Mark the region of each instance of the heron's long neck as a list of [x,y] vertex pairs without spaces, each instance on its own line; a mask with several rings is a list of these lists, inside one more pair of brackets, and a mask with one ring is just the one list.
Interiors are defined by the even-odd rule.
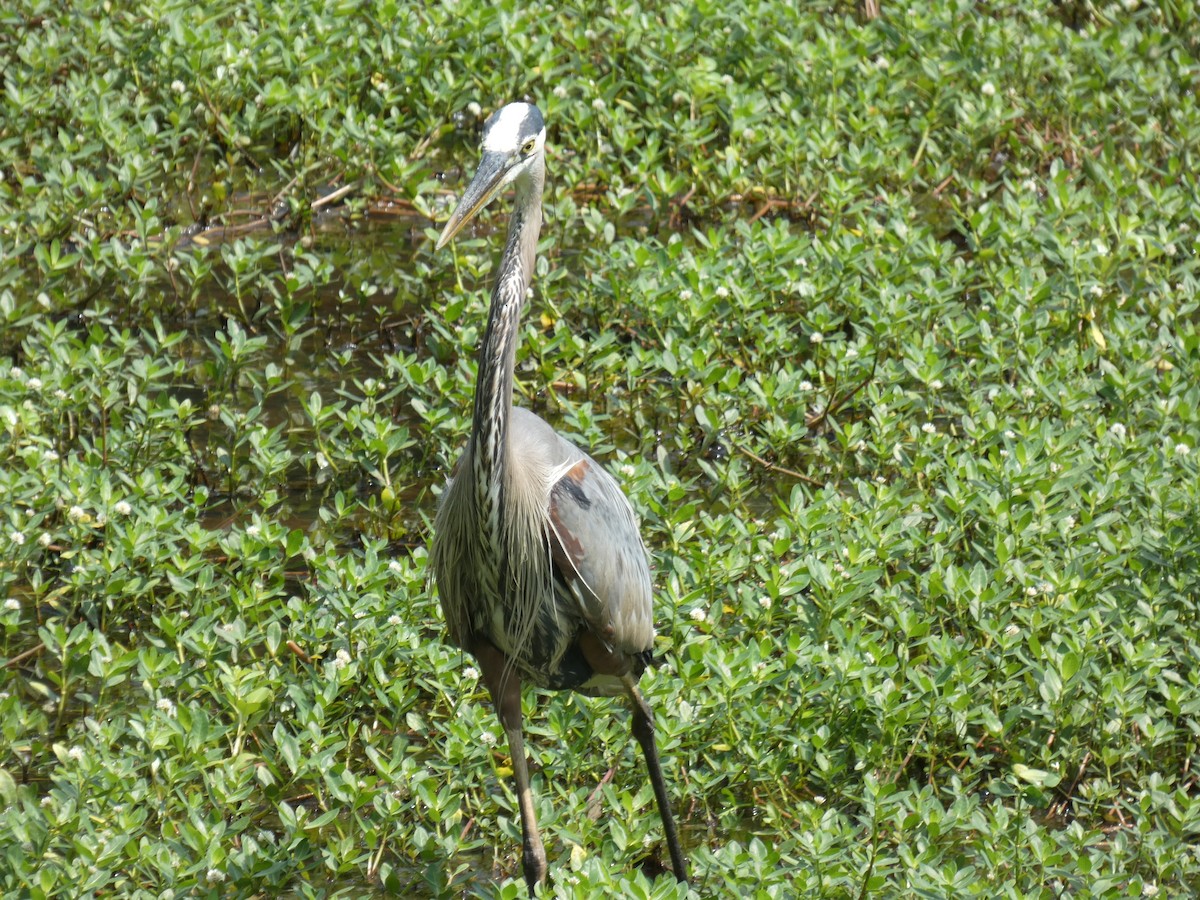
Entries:
[[505,472],[508,425],[511,417],[515,356],[520,318],[535,263],[537,242],[541,221],[542,179],[535,176],[525,183],[518,183],[515,208],[510,221],[505,248],[492,294],[487,326],[479,354],[473,417],[474,452],[473,463],[476,486],[483,514],[496,525]]

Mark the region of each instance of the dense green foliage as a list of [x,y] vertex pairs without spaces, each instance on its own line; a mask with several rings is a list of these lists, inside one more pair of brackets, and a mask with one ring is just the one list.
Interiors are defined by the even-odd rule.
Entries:
[[[656,568],[661,663],[645,681],[699,896],[1166,897],[1200,892],[1200,332],[1198,326],[1200,44],[1195,3],[915,4],[859,24],[849,6],[759,2],[623,5],[342,3],[16,2],[0,13],[0,626],[0,890],[7,896],[521,896],[517,826],[504,739],[471,662],[444,643],[423,549],[438,490],[463,440],[497,237],[485,233],[435,257],[428,235],[454,198],[442,183],[473,164],[480,114],[520,95],[538,101],[551,126],[549,217],[519,360],[520,398],[611,466],[640,512]],[[658,815],[618,702],[527,693],[528,733],[555,897],[685,897],[688,890],[662,876]]]

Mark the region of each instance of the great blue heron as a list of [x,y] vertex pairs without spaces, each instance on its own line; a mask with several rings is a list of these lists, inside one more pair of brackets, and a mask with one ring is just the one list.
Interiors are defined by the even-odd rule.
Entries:
[[546,877],[547,863],[535,816],[522,732],[521,681],[552,689],[573,689],[596,695],[627,694],[632,704],[632,730],[644,753],[676,878],[686,882],[686,870],[656,749],[652,713],[638,688],[638,678],[650,660],[654,637],[649,566],[632,507],[611,475],[534,414],[511,405],[518,324],[534,268],[541,217],[546,132],[541,112],[531,104],[517,102],[499,109],[484,125],[480,166],[436,243],[440,250],[508,184],[515,187],[515,205],[491,300],[488,322],[479,352],[471,435],[437,511],[431,560],[451,641],[476,658],[508,741],[522,822],[524,875],[531,894]]

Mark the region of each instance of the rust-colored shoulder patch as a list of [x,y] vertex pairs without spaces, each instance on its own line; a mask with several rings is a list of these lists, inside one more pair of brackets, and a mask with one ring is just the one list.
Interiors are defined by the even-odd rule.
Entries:
[[577,575],[577,563],[584,557],[584,549],[578,537],[570,531],[560,516],[557,504],[552,502],[549,509],[549,515],[552,528],[549,535],[550,539],[552,557],[556,565],[566,574],[573,578]]
[[590,467],[588,459],[581,459],[569,470],[562,476],[569,479],[577,485],[582,484],[584,478]]

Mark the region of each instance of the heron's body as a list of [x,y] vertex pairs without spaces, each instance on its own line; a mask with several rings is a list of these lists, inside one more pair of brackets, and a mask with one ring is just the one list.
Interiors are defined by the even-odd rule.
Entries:
[[[473,439],[468,445],[441,505],[436,525],[438,551],[434,566],[451,640],[465,649],[481,637],[501,651],[525,680],[549,689],[582,689],[591,693],[619,693],[624,689],[617,677],[593,671],[580,649],[580,639],[591,633],[627,658],[639,674],[654,640],[649,569],[633,511],[614,480],[602,467],[535,415],[521,408],[510,408],[503,457],[522,462],[508,466],[495,484],[469,476],[480,465],[475,458],[482,451]],[[478,525],[496,516],[496,532],[507,537],[497,545],[481,537]],[[544,511],[539,522],[509,515],[513,506]]]
[[438,242],[440,248],[508,183],[515,186],[515,206],[492,297],[488,323],[480,349],[471,436],[438,509],[431,560],[451,641],[477,658],[509,741],[523,825],[525,875],[531,891],[546,875],[546,859],[534,816],[522,735],[520,691],[522,679],[550,689],[575,689],[598,694],[628,693],[634,707],[634,732],[645,753],[677,878],[687,879],[655,747],[652,718],[635,682],[646,666],[654,640],[649,567],[632,508],[616,482],[597,463],[535,415],[511,405],[518,323],[534,266],[544,174],[544,124],[535,106],[515,102],[496,113],[485,126],[481,166]]

